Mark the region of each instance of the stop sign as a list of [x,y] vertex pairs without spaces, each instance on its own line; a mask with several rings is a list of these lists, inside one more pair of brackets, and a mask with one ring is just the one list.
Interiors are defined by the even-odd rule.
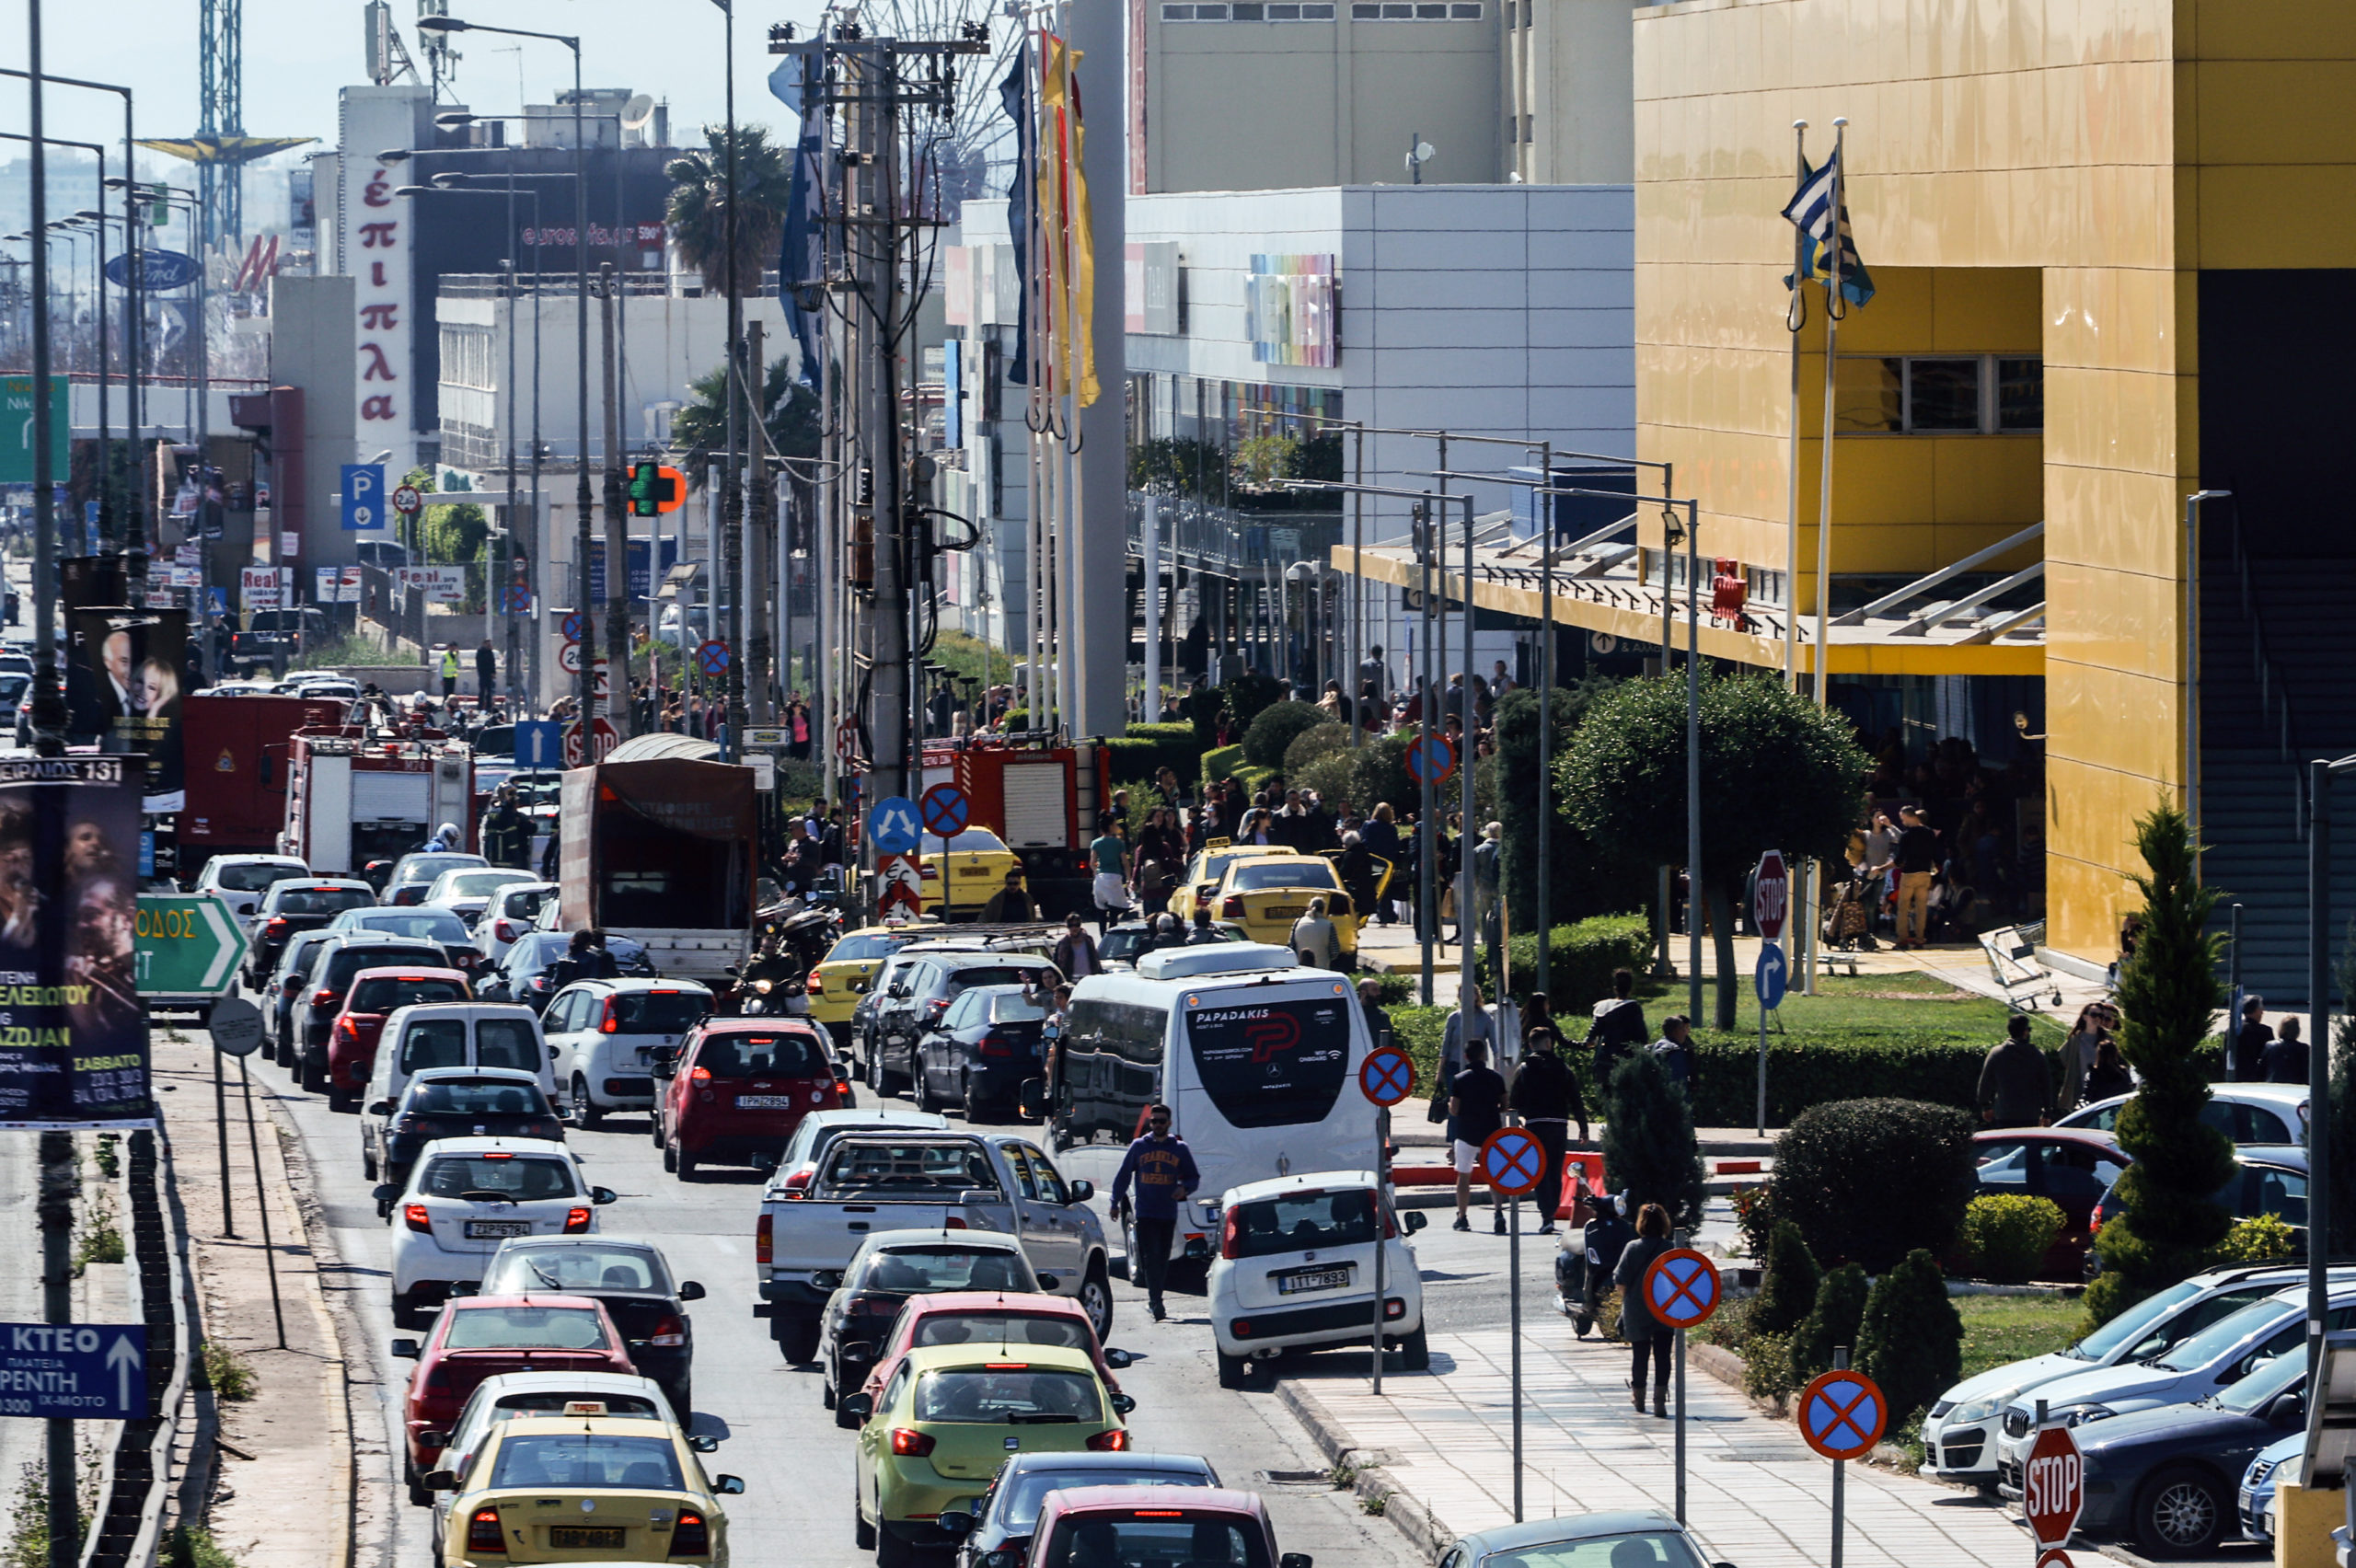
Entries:
[[2056,1424],[2041,1428],[2027,1457],[2024,1474],[2024,1511],[2038,1548],[2057,1548],[2065,1544],[2084,1506],[2085,1482],[2083,1458],[2070,1427]]
[[1783,857],[1778,850],[1769,849],[1762,856],[1756,870],[1752,910],[1753,919],[1761,936],[1770,941],[1780,938],[1785,919],[1789,893],[1789,880]]

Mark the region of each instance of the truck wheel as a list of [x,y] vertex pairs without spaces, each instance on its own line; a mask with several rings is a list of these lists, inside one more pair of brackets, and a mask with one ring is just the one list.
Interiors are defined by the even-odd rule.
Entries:
[[1405,1370],[1415,1372],[1427,1371],[1429,1366],[1429,1354],[1426,1329],[1421,1325],[1402,1342],[1403,1362]]
[[1249,1376],[1249,1362],[1247,1358],[1230,1355],[1223,1352],[1216,1352],[1218,1366],[1218,1381],[1221,1389],[1241,1389],[1247,1386]]
[[1100,1345],[1108,1343],[1114,1310],[1114,1299],[1110,1289],[1104,1260],[1100,1256],[1090,1262],[1078,1296],[1079,1303],[1091,1320]]
[[821,1332],[820,1320],[814,1317],[772,1317],[772,1336],[785,1362],[797,1365],[809,1364],[814,1357]]
[[604,1113],[593,1102],[584,1076],[576,1072],[572,1077],[570,1088],[571,1108],[574,1124],[587,1131],[601,1126]]

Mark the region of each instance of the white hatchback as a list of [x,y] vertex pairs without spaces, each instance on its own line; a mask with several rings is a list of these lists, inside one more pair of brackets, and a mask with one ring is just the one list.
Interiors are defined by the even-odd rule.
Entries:
[[676,1049],[687,1032],[712,1011],[713,997],[702,984],[684,979],[619,978],[580,982],[554,997],[541,1020],[559,1090],[576,1126],[595,1127],[606,1113],[652,1111],[654,1101],[656,1052]]
[[[1402,1348],[1405,1368],[1419,1372],[1428,1367],[1427,1340],[1422,1320],[1419,1264],[1404,1236],[1425,1228],[1426,1216],[1415,1210],[1401,1216],[1379,1188],[1375,1173],[1362,1170],[1291,1175],[1232,1187],[1222,1196],[1222,1240],[1208,1273],[1207,1292],[1221,1387],[1244,1387],[1253,1362],[1287,1351],[1365,1343],[1372,1332],[1377,1249],[1380,1249],[1384,1344]],[[1131,1278],[1143,1279],[1142,1270],[1132,1257]]]
[[224,901],[233,917],[242,923],[252,916],[264,892],[280,881],[310,878],[313,874],[307,864],[300,859],[287,856],[251,854],[217,856],[206,862],[190,891],[197,894],[214,894]]
[[515,940],[535,928],[534,921],[543,905],[557,903],[558,883],[537,881],[501,887],[491,897],[473,924],[475,942],[493,968],[500,964]]
[[424,1309],[446,1300],[454,1285],[479,1286],[486,1262],[504,1239],[517,1236],[594,1233],[597,1229],[595,1209],[617,1200],[613,1191],[589,1184],[577,1158],[563,1143],[524,1138],[468,1137],[438,1140],[418,1159],[405,1189],[379,1186],[375,1196],[395,1205],[391,1259],[392,1308],[396,1327],[424,1327]]

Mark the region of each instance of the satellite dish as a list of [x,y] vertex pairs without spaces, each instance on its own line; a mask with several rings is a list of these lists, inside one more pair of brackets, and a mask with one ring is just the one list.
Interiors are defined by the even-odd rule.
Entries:
[[654,110],[655,101],[651,95],[641,93],[631,97],[622,110],[620,118],[623,129],[629,131],[640,131],[647,125]]

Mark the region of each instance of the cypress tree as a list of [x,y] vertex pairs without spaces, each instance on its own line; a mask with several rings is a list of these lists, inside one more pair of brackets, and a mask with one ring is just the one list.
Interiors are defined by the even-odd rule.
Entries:
[[1843,1346],[1856,1347],[1869,1293],[1866,1276],[1858,1264],[1843,1264],[1823,1274],[1812,1308],[1792,1333],[1789,1353],[1794,1385],[1801,1385],[1831,1367],[1834,1349]]
[[1960,1378],[1960,1349],[1965,1330],[1958,1311],[1947,1294],[1944,1277],[1929,1251],[1916,1250],[1877,1282],[1865,1305],[1854,1364],[1880,1388],[1888,1403],[1888,1429],[1895,1432],[1917,1411],[1923,1409]]
[[1751,1307],[1748,1323],[1750,1332],[1787,1334],[1806,1317],[1814,1305],[1822,1274],[1796,1225],[1788,1219],[1778,1219],[1773,1227],[1764,1260],[1765,1269],[1760,1290]]
[[1619,1065],[1604,1095],[1602,1148],[1608,1180],[1629,1193],[1632,1206],[1654,1202],[1666,1208],[1675,1228],[1697,1228],[1703,1216],[1705,1178],[1690,1104],[1663,1065],[1649,1051],[1638,1050]]

